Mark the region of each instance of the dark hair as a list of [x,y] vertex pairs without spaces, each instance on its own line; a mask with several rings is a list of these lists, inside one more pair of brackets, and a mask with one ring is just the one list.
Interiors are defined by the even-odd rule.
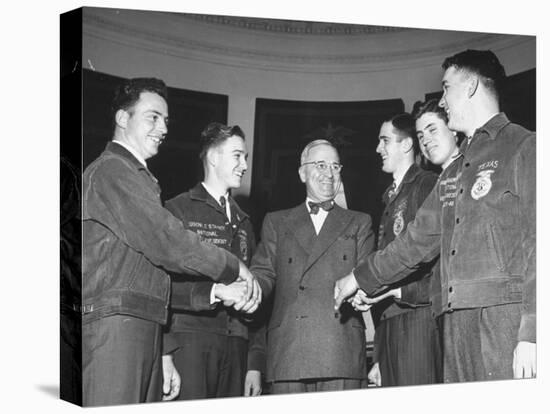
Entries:
[[204,162],[208,150],[219,145],[232,136],[238,136],[245,140],[245,135],[241,128],[237,125],[233,126],[228,126],[218,122],[210,122],[201,133],[199,158]]
[[444,71],[450,67],[454,67],[458,70],[464,70],[475,74],[479,76],[482,84],[498,98],[502,87],[502,84],[506,77],[504,68],[494,53],[489,50],[475,50],[469,49],[456,54],[445,59],[442,65]]
[[139,100],[141,92],[151,92],[160,95],[166,102],[168,94],[166,85],[162,80],[155,78],[133,78],[125,81],[117,88],[111,106],[113,123],[117,112],[119,109],[127,110],[133,106]]
[[390,122],[396,131],[398,138],[398,142],[399,142],[406,138],[411,138],[413,145],[413,151],[416,156],[419,152],[419,146],[416,137],[415,119],[408,113],[400,113],[386,120],[385,122]]
[[439,106],[439,99],[432,99],[425,102],[418,101],[415,105],[415,108],[412,115],[416,122],[419,118],[426,113],[433,113],[435,114],[446,123],[448,123],[448,116],[444,108]]

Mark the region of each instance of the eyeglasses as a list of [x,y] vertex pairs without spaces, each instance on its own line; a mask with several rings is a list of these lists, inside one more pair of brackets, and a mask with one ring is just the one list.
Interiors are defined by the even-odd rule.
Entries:
[[301,165],[305,165],[310,164],[314,164],[316,169],[320,172],[327,172],[329,168],[335,173],[340,173],[343,167],[343,165],[338,163],[328,163],[324,161],[314,161],[310,162],[306,162]]

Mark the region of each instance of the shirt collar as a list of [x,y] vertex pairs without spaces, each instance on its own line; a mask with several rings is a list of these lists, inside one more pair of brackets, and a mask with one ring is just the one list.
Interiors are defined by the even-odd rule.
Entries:
[[111,141],[119,145],[120,145],[130,152],[143,166],[147,168],[147,166],[146,162],[137,152],[137,151],[127,144],[119,140],[113,140]]
[[416,175],[419,171],[420,167],[419,168],[417,164],[413,163],[412,163],[410,167],[400,176],[394,179],[395,185],[395,189],[399,188],[400,184],[403,182],[408,182],[413,180]]
[[224,197],[226,200],[227,203],[229,201],[228,196],[228,192],[227,192],[224,194],[223,194],[216,192],[211,188],[204,182],[201,183],[204,188],[214,199],[219,204],[220,197]]

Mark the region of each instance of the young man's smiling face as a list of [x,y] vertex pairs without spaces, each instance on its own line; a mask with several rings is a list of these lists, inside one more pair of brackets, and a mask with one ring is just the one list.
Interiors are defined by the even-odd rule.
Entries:
[[420,116],[416,122],[417,135],[421,150],[425,157],[430,160],[433,164],[446,166],[457,149],[456,137],[442,118],[433,112],[426,112]]
[[397,171],[399,167],[405,158],[405,154],[402,148],[402,139],[395,129],[391,122],[387,121],[382,124],[379,134],[379,142],[376,151],[382,157],[382,169],[384,172],[392,174]]
[[151,92],[141,92],[139,100],[130,108],[126,110],[120,109],[117,114],[117,124],[122,130],[122,136],[120,140],[131,146],[145,161],[157,154],[158,148],[163,141],[167,132],[168,114],[168,106],[166,101],[158,94]]
[[214,172],[216,179],[226,191],[230,189],[239,188],[243,177],[247,169],[247,156],[248,156],[244,139],[239,136],[233,135],[215,147],[211,148],[214,165]]
[[438,105],[446,110],[448,119],[448,127],[452,130],[462,132],[467,132],[468,126],[465,121],[467,117],[467,107],[469,98],[468,93],[470,76],[467,72],[460,70],[451,65],[445,72],[442,80],[443,94]]

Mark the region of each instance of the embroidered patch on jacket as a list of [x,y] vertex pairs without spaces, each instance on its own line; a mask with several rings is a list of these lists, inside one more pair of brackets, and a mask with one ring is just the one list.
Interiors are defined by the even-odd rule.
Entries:
[[403,230],[404,226],[403,210],[399,210],[394,217],[393,231],[395,236],[399,235]]
[[238,233],[239,239],[239,244],[241,256],[241,260],[245,262],[248,260],[248,244],[247,235],[245,231],[241,229]]
[[473,199],[477,200],[483,197],[488,194],[492,186],[491,176],[494,172],[494,170],[486,170],[478,172],[477,177],[478,177],[472,187],[471,191],[471,195]]

